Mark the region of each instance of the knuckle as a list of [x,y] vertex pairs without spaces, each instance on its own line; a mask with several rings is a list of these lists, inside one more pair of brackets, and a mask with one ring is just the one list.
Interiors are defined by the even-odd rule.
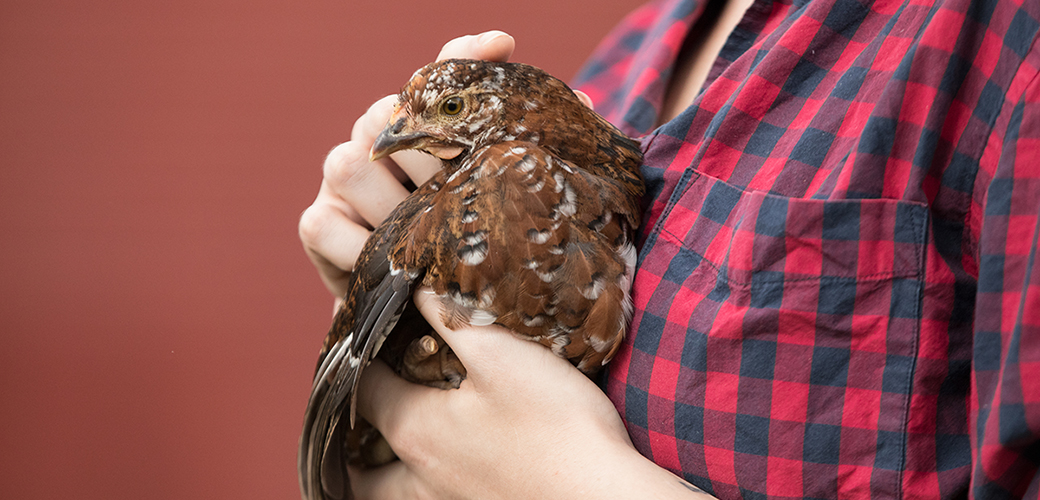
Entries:
[[410,497],[418,500],[437,500],[441,497],[436,494],[425,487],[421,485],[414,485],[409,489]]
[[374,102],[367,110],[363,118],[365,117],[369,120],[380,122],[380,125],[388,119],[393,107],[397,100],[397,95],[388,95]]
[[420,430],[418,425],[414,425],[401,421],[406,419],[395,419],[396,421],[388,423],[388,427],[384,436],[393,436],[394,440],[390,443],[394,451],[403,462],[411,464],[421,464],[429,461],[429,455],[425,444],[427,440],[427,436]]
[[403,433],[400,440],[394,443],[393,447],[394,451],[402,461],[409,464],[418,465],[428,462],[428,456],[424,451],[423,447],[414,440],[418,437],[413,433]]
[[326,205],[317,203],[308,207],[301,215],[298,227],[299,236],[302,242],[308,247],[314,248],[319,242],[323,240],[325,232],[330,220],[333,216],[332,210]]
[[370,145],[378,134],[389,120],[398,98],[396,95],[388,95],[378,100],[371,104],[364,114],[357,119],[354,124],[352,130],[352,140],[359,141],[364,141]]
[[364,155],[363,149],[355,142],[351,141],[336,146],[328,155],[323,167],[323,175],[331,185],[340,187],[349,186],[358,182],[362,179],[369,163]]

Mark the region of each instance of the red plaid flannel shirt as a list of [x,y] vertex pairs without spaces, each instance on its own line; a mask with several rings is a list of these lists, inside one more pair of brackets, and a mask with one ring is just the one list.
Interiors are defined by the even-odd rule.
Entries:
[[631,332],[606,377],[605,388],[625,420],[636,447],[655,462],[720,498],[1037,498],[1040,487],[1040,183],[1040,1],[1031,0],[757,0],[727,42],[700,96],[681,116],[653,130],[676,54],[705,0],[661,0],[637,10],[605,40],[576,80],[605,116],[644,143],[648,196],[634,296],[636,310]]

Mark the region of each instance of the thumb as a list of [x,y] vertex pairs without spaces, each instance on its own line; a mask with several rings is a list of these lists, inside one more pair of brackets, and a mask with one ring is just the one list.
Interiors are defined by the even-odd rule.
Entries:
[[437,57],[437,61],[453,58],[477,59],[503,62],[508,60],[515,48],[515,41],[511,36],[501,31],[490,31],[477,35],[469,35],[453,39],[444,45]]
[[442,314],[441,296],[436,295],[429,287],[422,287],[415,293],[414,301],[423,316],[453,350],[467,370],[467,379],[478,383],[483,380],[491,380],[501,376],[515,376],[517,370],[526,367],[558,364],[568,369],[573,369],[569,363],[553,354],[551,350],[540,344],[520,337],[510,330],[499,325],[479,326],[466,326],[453,330],[444,324]]

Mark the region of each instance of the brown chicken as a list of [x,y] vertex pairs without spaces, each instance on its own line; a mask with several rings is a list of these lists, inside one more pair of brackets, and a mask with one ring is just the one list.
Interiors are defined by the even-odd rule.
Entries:
[[642,157],[638,144],[584,105],[564,82],[528,65],[467,60],[445,60],[420,68],[402,90],[392,116],[372,148],[373,160],[407,148],[423,151],[442,159],[442,170],[403,201],[370,236],[356,264],[347,293],[324,344],[308,404],[299,452],[299,473],[304,500],[352,498],[345,464],[377,465],[392,458],[377,432],[363,421],[355,422],[356,391],[361,372],[377,354],[406,379],[442,388],[458,387],[466,370],[420,315],[410,298],[419,285],[430,286],[440,299],[442,320],[449,328],[496,323],[546,346],[590,375],[609,361],[620,344],[632,312],[629,291],[635,260],[632,232],[638,227],[643,184],[638,172]]

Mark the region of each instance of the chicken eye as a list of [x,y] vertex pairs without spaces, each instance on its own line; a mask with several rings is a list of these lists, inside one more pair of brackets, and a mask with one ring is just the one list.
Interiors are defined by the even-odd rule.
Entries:
[[447,115],[456,115],[462,111],[463,107],[463,100],[459,97],[452,97],[444,101],[441,108],[443,113]]

